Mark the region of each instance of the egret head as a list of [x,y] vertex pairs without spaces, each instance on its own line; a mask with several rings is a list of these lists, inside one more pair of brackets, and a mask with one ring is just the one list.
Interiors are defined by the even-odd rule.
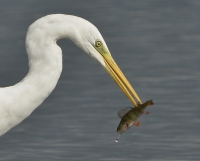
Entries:
[[120,69],[113,59],[105,42],[103,38],[98,30],[94,25],[87,21],[81,18],[80,22],[81,22],[79,27],[76,27],[76,32],[75,39],[73,40],[76,45],[88,54],[95,59],[102,65],[115,81],[126,95],[137,108],[139,102],[140,105],[142,103],[140,99]]

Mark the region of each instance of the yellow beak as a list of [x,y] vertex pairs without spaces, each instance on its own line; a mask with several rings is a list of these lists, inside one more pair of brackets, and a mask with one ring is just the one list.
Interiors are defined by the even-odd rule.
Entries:
[[107,50],[103,44],[100,45],[102,46],[94,46],[97,51],[101,54],[104,60],[106,65],[105,68],[111,76],[119,86],[125,94],[130,100],[134,105],[136,107],[137,107],[139,102],[139,104],[143,104],[142,103],[139,97],[122,72],[118,66],[115,62],[108,50]]

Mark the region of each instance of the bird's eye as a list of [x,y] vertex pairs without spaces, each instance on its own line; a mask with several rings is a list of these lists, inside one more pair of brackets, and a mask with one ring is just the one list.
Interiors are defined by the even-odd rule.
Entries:
[[102,46],[102,42],[98,40],[97,40],[95,44],[96,47],[98,47]]

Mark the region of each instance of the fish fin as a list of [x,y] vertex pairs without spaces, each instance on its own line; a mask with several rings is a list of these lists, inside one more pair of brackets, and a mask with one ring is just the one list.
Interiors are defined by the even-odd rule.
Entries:
[[118,113],[118,117],[122,118],[122,117],[133,108],[129,107],[126,107],[128,108],[125,108],[119,111]]
[[139,121],[137,121],[135,122],[134,123],[135,126],[140,126],[141,124],[141,122]]

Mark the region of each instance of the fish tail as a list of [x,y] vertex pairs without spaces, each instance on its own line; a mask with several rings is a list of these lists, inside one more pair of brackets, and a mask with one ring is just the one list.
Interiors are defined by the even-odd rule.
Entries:
[[149,100],[145,103],[147,107],[148,106],[154,105],[153,100]]

